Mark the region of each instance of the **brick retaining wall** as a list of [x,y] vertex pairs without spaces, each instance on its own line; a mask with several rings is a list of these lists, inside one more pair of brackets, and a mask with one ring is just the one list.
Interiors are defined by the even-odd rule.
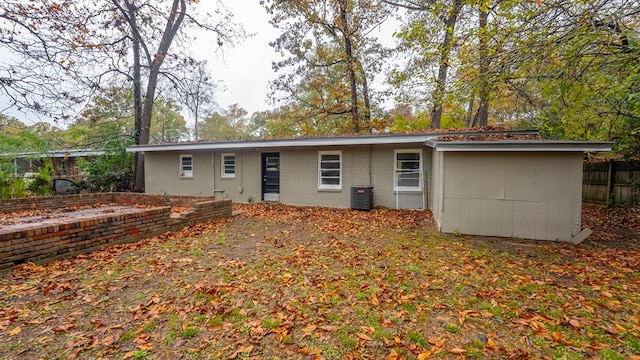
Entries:
[[[135,208],[121,213],[98,216],[56,224],[38,224],[15,231],[0,231],[0,271],[25,262],[41,263],[68,256],[90,252],[108,246],[136,241],[170,231],[176,231],[196,223],[231,217],[232,211],[231,200],[214,200],[208,197],[190,197],[117,193],[111,194],[88,194],[48,197],[21,199],[9,211],[21,209],[33,209],[33,204],[39,207],[44,204],[55,204],[47,208],[58,208],[108,202],[126,205],[141,203],[147,205],[160,205],[161,207],[150,209]],[[192,210],[178,214],[173,214],[170,205],[177,206],[190,206]],[[6,204],[3,200],[2,208],[6,208]]]

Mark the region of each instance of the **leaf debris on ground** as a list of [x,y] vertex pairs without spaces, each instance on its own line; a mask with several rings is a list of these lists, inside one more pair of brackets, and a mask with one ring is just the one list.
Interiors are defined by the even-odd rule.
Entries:
[[[0,288],[0,359],[78,358],[129,359],[203,358],[208,359],[398,359],[459,358],[636,359],[640,356],[640,253],[637,227],[619,229],[617,224],[629,224],[637,210],[623,211],[628,218],[620,223],[609,219],[599,237],[577,246],[562,243],[445,235],[437,232],[428,212],[379,209],[368,212],[338,209],[255,204],[235,206],[244,212],[233,219],[198,225],[149,239],[43,265],[24,264],[2,275]],[[601,212],[587,209],[588,222],[597,223]]]

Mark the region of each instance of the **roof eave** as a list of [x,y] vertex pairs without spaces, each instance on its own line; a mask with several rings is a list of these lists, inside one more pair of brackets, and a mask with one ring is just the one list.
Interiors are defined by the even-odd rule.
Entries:
[[612,150],[612,143],[607,142],[569,141],[559,141],[511,140],[509,141],[452,141],[448,142],[428,141],[425,144],[440,152],[448,152],[452,151],[463,152],[606,152]]
[[0,157],[10,157],[21,158],[30,157],[55,158],[72,157],[76,157],[97,156],[102,155],[106,152],[99,150],[71,149],[73,150],[53,150],[46,152],[22,152],[11,154],[0,154]]
[[383,137],[366,137],[356,138],[352,137],[344,138],[291,139],[287,140],[269,140],[247,141],[204,143],[151,145],[143,145],[128,147],[126,151],[133,152],[177,151],[218,150],[231,150],[254,149],[273,148],[296,147],[331,146],[343,146],[364,145],[387,144],[418,143],[421,144],[432,137],[428,135],[417,135],[398,137],[393,136]]
[[[334,137],[302,138],[271,140],[259,140],[239,141],[192,143],[157,144],[153,145],[140,145],[127,147],[128,152],[185,151],[212,150],[232,150],[253,149],[299,147],[328,146],[378,145],[379,144],[402,144],[413,143],[422,144],[442,136],[468,135],[470,132],[452,132],[448,133],[397,134],[388,134]],[[508,132],[513,134],[532,135],[538,134],[538,130],[513,130]],[[482,134],[504,133],[504,131],[487,131]]]

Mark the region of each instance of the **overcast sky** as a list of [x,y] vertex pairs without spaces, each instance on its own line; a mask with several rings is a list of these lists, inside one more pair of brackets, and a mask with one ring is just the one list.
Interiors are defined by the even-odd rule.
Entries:
[[[216,99],[221,108],[237,103],[251,114],[257,111],[267,110],[269,107],[267,103],[268,82],[275,79],[276,75],[271,67],[271,63],[280,58],[268,44],[277,38],[278,32],[268,22],[269,18],[264,8],[259,5],[259,1],[255,0],[250,1],[227,0],[222,1],[234,15],[235,21],[242,24],[247,34],[256,34],[232,48],[226,48],[223,54],[204,49],[197,52],[198,56],[208,60],[214,79],[222,80],[226,90],[216,93]],[[215,41],[211,41],[209,49],[215,49]]]

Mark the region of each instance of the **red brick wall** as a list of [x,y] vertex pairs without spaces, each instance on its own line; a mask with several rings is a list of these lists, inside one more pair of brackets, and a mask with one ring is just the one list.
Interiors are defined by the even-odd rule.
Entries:
[[[136,209],[120,214],[103,215],[62,224],[52,225],[35,224],[31,227],[17,231],[0,231],[0,270],[7,269],[24,262],[44,262],[68,256],[90,252],[107,246],[135,241],[169,231],[176,231],[196,223],[231,217],[232,207],[231,200],[213,200],[201,197],[188,197],[135,194],[115,194],[106,197],[99,197],[106,194],[90,194],[98,196],[78,195],[60,196],[52,197],[68,207],[103,202],[126,204],[141,203],[155,205],[191,206],[191,210],[183,213],[178,217],[172,217],[171,207],[163,206],[152,209]],[[40,205],[50,201],[49,197],[42,197],[35,201],[32,197],[30,202],[18,201],[18,206],[25,206],[24,209],[31,209],[30,204]]]

